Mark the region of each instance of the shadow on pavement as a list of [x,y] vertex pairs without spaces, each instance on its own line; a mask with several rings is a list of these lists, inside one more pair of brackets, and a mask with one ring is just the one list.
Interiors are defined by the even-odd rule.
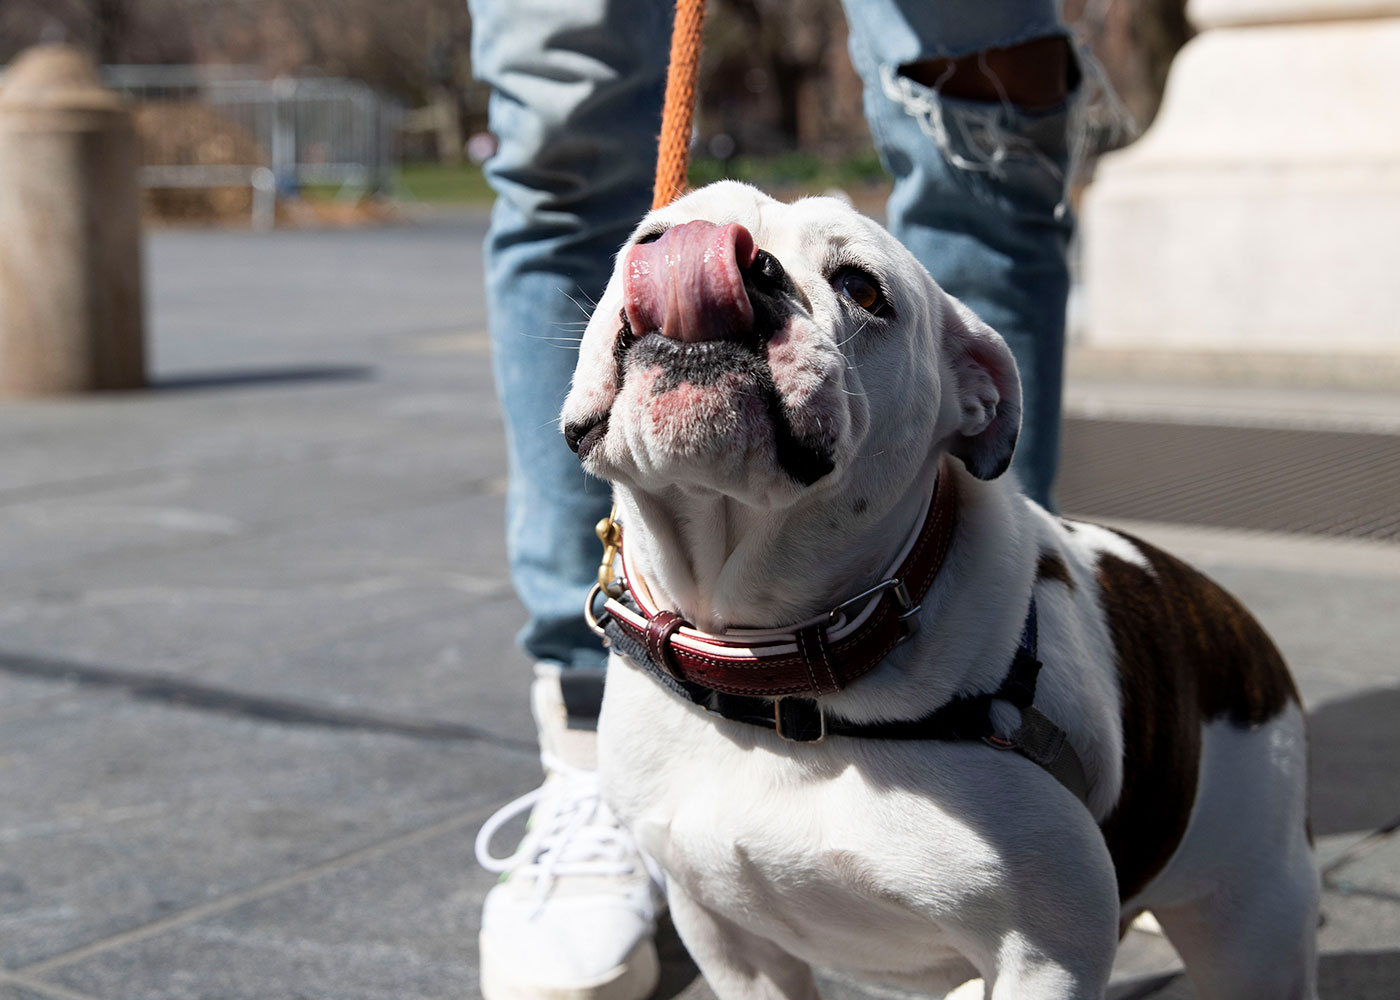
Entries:
[[1364,691],[1342,700],[1321,705],[1308,717],[1312,775],[1311,820],[1315,835],[1374,831],[1400,816],[1400,704],[1400,688],[1381,688]]
[[179,391],[240,388],[262,385],[332,381],[364,381],[373,377],[375,370],[372,366],[356,365],[314,365],[295,367],[255,369],[239,369],[200,374],[196,373],[159,377],[153,380],[152,388],[163,391]]
[[[1400,951],[1380,952],[1349,952],[1328,954],[1320,957],[1318,971],[1318,996],[1323,1000],[1392,1000],[1396,995],[1395,984],[1400,981]],[[1162,976],[1150,976],[1118,983],[1109,993],[1110,1000],[1193,1000],[1198,996],[1185,976],[1179,973]]]

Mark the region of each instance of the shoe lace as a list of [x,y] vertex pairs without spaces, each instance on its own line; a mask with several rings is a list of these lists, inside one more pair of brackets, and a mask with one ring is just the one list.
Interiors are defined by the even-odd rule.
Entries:
[[[558,878],[573,876],[606,876],[627,875],[635,872],[635,860],[640,858],[650,877],[660,885],[663,877],[654,863],[639,850],[629,832],[604,812],[597,772],[577,768],[550,754],[541,754],[546,770],[560,775],[563,779],[538,788],[502,806],[482,826],[475,840],[475,855],[479,864],[488,871],[534,879],[533,908],[538,912]],[[492,855],[490,842],[502,826],[518,814],[534,809],[530,826],[515,852],[504,858]]]

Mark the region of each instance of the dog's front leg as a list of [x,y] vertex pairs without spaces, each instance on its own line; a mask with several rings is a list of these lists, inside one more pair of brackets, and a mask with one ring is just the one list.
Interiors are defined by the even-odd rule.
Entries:
[[[986,1000],[1103,1000],[1118,945],[1120,912],[1116,874],[1102,837],[1087,811],[1065,793],[1045,803],[1035,818],[1047,822],[1028,821],[1001,843],[1007,881],[1003,904],[979,934],[986,950],[972,960],[984,972]],[[1053,843],[1054,851],[1043,849]]]
[[775,943],[750,932],[690,899],[673,880],[668,887],[668,903],[676,929],[707,982],[719,1000],[819,1000],[810,966],[779,948]]
[[984,988],[986,1000],[1103,1000],[1116,951],[1117,931],[1107,934],[1091,923],[1077,925],[1073,917],[1067,914],[1064,924],[1047,932],[1046,928],[1014,932],[1002,938],[993,969],[987,971]]

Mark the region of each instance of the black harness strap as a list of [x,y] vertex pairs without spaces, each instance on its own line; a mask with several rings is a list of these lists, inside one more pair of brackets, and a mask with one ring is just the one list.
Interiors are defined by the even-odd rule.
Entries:
[[[1038,619],[1035,601],[1032,597],[1019,644],[1008,673],[996,691],[958,696],[934,711],[916,719],[858,723],[824,714],[817,699],[794,696],[770,698],[728,694],[678,679],[655,662],[649,650],[629,636],[611,619],[603,624],[611,646],[648,672],[657,682],[677,696],[726,719],[772,730],[790,742],[818,742],[830,735],[870,739],[962,741],[979,740],[996,749],[1015,751],[1043,768],[1083,801],[1087,800],[1088,783],[1081,761],[1062,730],[1033,706],[1041,662],[1037,659]],[[1021,711],[1021,726],[1009,739],[997,736],[991,720],[992,703],[1004,700]]]

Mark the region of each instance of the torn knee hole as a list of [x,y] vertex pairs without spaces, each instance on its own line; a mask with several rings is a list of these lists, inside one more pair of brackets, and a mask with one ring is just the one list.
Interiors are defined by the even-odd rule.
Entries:
[[975,101],[1004,102],[1029,110],[1047,108],[1063,102],[1079,81],[1080,73],[1069,41],[1065,36],[1056,35],[1039,38],[1007,48],[994,48],[954,58],[942,57],[899,66],[899,74],[936,90],[944,96]]

